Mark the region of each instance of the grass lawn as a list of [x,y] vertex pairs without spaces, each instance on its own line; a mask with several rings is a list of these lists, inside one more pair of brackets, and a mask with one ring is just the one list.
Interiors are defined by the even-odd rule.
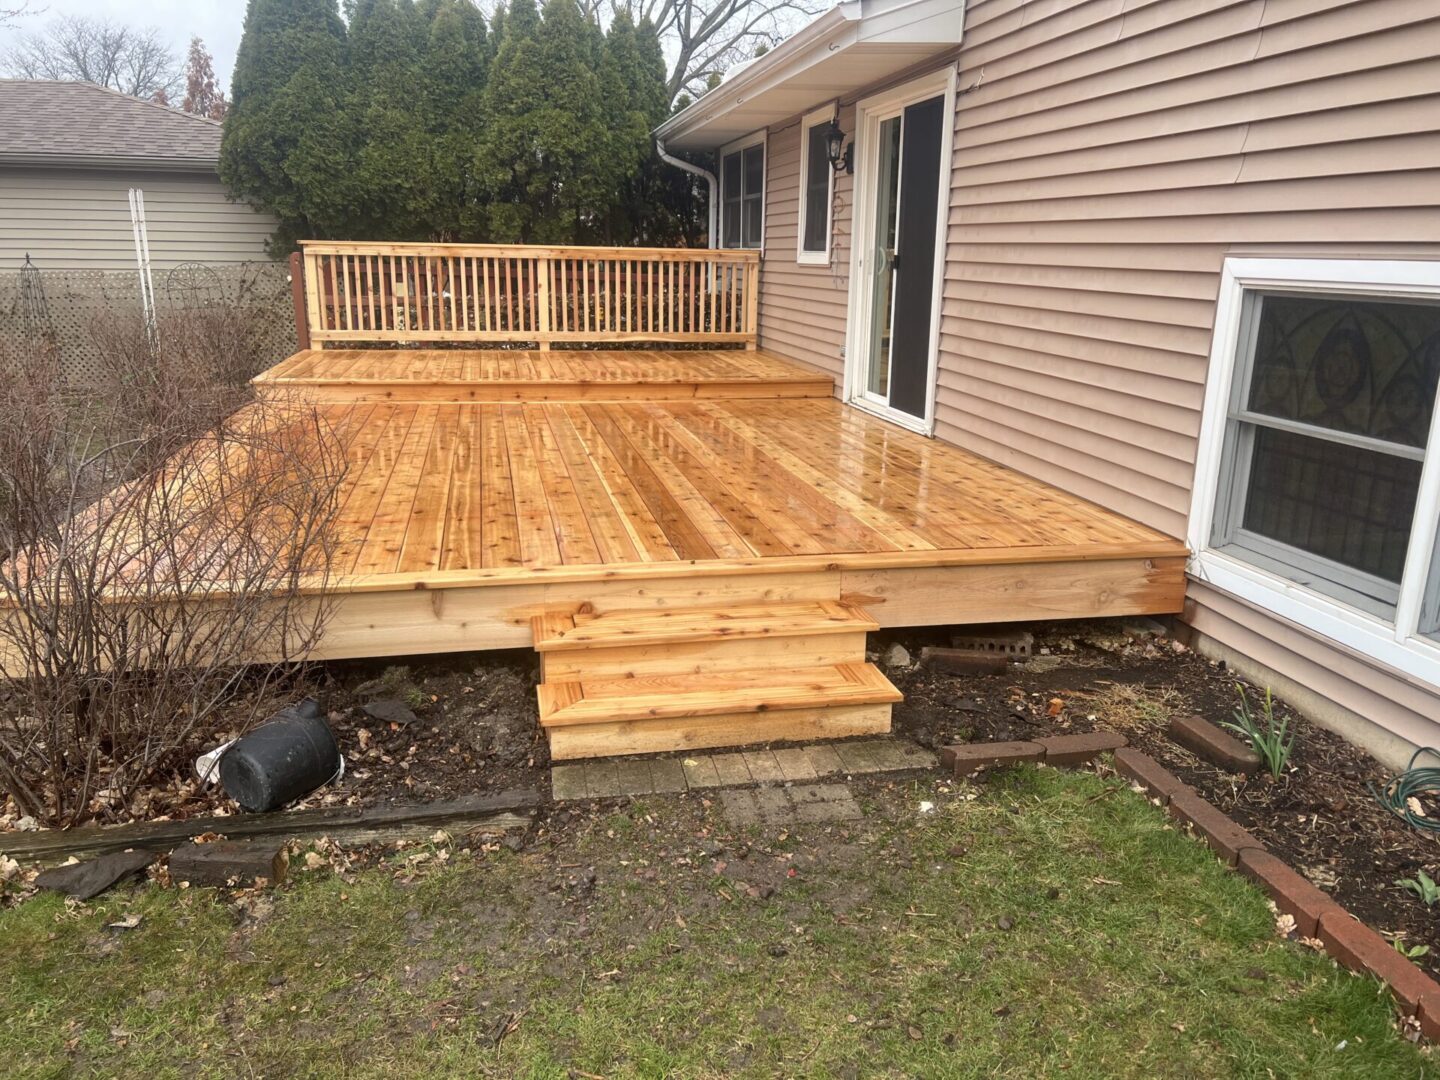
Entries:
[[[291,885],[251,905],[204,890],[122,889],[76,910],[49,896],[0,914],[0,1056],[6,1075],[229,1076],[433,1075],[519,1077],[734,1076],[1416,1077],[1433,1074],[1429,1057],[1398,1038],[1377,983],[1339,972],[1325,957],[1277,938],[1263,897],[1129,790],[1091,775],[1025,767],[970,789],[935,777],[852,785],[868,814],[864,822],[737,832],[697,797],[668,797],[549,822],[528,850],[432,856],[417,867],[393,862],[343,877],[297,863]],[[144,917],[134,930],[108,928],[127,915]]]

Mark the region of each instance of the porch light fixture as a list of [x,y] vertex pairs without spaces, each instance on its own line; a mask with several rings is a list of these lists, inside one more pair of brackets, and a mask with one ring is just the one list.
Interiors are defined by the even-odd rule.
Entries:
[[827,156],[833,170],[838,172],[843,168],[847,174],[853,174],[853,140],[847,146],[844,134],[840,128],[836,119],[832,119],[826,132],[825,141]]

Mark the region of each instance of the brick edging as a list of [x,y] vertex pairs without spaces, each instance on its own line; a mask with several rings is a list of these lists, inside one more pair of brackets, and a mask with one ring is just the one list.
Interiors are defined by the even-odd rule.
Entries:
[[961,778],[987,766],[1030,761],[1065,767],[1083,763],[1113,750],[1115,771],[1143,788],[1174,819],[1188,824],[1227,866],[1246,876],[1266,893],[1280,911],[1293,917],[1300,937],[1320,942],[1325,952],[1341,966],[1353,972],[1372,975],[1388,986],[1404,1017],[1415,1017],[1425,1038],[1440,1043],[1440,984],[1329,896],[1266,849],[1263,843],[1219,810],[1148,755],[1128,747],[1123,737],[1106,731],[1091,734],[1048,737],[1029,742],[977,743],[946,747],[940,751],[942,765]]

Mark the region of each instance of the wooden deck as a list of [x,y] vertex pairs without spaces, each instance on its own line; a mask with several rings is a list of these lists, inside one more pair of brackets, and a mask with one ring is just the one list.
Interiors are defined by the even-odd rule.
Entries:
[[[303,245],[303,339],[331,349],[302,352],[256,380],[262,395],[315,402],[344,440],[351,463],[340,509],[337,564],[322,602],[335,605],[319,653],[332,658],[533,646],[540,657],[539,718],[554,759],[887,732],[898,691],[866,657],[866,634],[874,628],[1176,612],[1183,602],[1185,549],[1179,542],[1002,467],[840,405],[829,378],[758,350],[758,252],[321,242]],[[456,343],[466,351],[398,349],[421,342]],[[483,349],[503,342],[534,351]],[[556,353],[556,344],[599,346]]]
[[[1183,591],[1184,544],[1071,495],[943,443],[915,435],[837,402],[825,377],[759,351],[588,352],[333,350],[297,354],[257,380],[262,387],[303,384],[348,443],[351,465],[340,513],[341,549],[334,575],[342,598],[321,652],[336,657],[530,646],[534,615],[563,607],[666,607],[684,600],[832,600],[861,595],[881,626],[931,625],[1179,611]],[[461,387],[461,401],[402,400],[437,387]],[[353,399],[356,380],[376,388],[377,401]],[[785,396],[795,387],[828,396]]]

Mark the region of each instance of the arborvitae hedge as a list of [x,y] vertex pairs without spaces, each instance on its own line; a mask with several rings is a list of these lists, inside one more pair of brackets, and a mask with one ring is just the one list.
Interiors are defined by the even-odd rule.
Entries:
[[234,195],[281,219],[272,245],[278,254],[305,237],[431,241],[662,244],[696,240],[696,210],[689,177],[658,162],[649,133],[668,113],[663,54],[653,26],[620,16],[606,34],[580,14],[574,0],[514,1],[488,24],[471,0],[347,0],[344,21],[335,0],[249,0],[222,147],[221,175]]

